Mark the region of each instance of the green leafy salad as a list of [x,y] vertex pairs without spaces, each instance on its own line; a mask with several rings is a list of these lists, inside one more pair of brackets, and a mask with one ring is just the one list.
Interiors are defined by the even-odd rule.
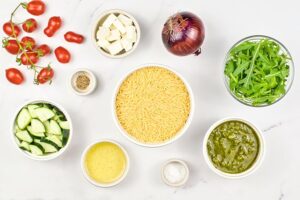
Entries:
[[287,79],[290,72],[290,66],[289,64],[291,59],[278,43],[273,40],[264,38],[265,39],[253,40],[249,40],[242,42],[230,50],[225,69],[225,74],[231,93],[238,99],[246,104],[256,106],[269,105],[275,102],[286,94],[286,89]]

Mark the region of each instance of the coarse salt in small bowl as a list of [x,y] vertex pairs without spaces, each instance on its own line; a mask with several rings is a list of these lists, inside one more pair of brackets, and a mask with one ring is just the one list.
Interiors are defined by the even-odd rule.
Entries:
[[177,159],[169,159],[171,160],[167,160],[163,165],[161,169],[161,177],[164,183],[170,186],[175,187],[179,187],[185,185],[185,184],[188,180],[189,176],[189,169],[187,164],[183,160]]

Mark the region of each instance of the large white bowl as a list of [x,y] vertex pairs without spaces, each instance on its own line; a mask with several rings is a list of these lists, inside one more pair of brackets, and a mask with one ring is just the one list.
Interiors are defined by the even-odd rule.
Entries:
[[[104,12],[99,16],[98,16],[96,21],[94,24],[92,31],[92,35],[91,35],[93,43],[96,48],[101,54],[110,58],[122,58],[127,56],[133,52],[137,47],[139,43],[141,35],[141,32],[140,27],[137,21],[132,15],[127,12],[123,10],[117,9],[112,9]],[[96,39],[97,31],[100,25],[103,24],[104,20],[109,14],[122,14],[128,17],[132,20],[137,32],[137,39],[131,50],[130,50],[126,52],[123,50],[121,54],[120,53],[116,55],[112,55],[100,47],[99,46]]]
[[[103,140],[99,140],[87,146],[82,154],[81,159],[81,167],[83,174],[86,179],[87,180],[94,185],[100,187],[105,187],[103,188],[115,186],[116,185],[123,181],[127,175],[130,167],[130,160],[127,151],[117,142],[113,140],[109,139],[101,139]],[[97,182],[90,177],[87,173],[85,166],[85,157],[90,148],[97,144],[101,143],[104,142],[108,142],[116,145],[121,149],[124,154],[126,158],[126,168],[122,176],[117,180],[111,183],[101,183]]]
[[[260,130],[254,125],[250,122],[240,118],[236,118],[232,117],[233,118],[225,118],[218,121],[213,124],[207,131],[203,141],[203,155],[206,162],[211,170],[217,174],[225,178],[232,179],[236,179],[245,177],[250,175],[256,171],[260,166],[263,160],[265,153],[265,144],[263,136]],[[220,170],[215,167],[209,157],[207,150],[207,142],[210,135],[215,128],[221,124],[228,121],[239,121],[244,123],[250,126],[255,132],[258,138],[259,144],[259,152],[254,164],[248,169],[245,171],[241,173],[233,174],[227,173]]]
[[[59,104],[50,100],[39,99],[37,100],[31,100],[26,102],[18,107],[14,116],[15,116],[12,123],[12,136],[13,142],[18,150],[20,152],[27,157],[33,160],[43,161],[50,160],[56,158],[64,153],[67,148],[68,148],[72,138],[73,132],[73,128],[71,119],[69,115],[65,109]],[[15,122],[19,112],[20,112],[23,107],[29,104],[34,104],[37,103],[45,103],[50,104],[58,108],[65,116],[69,124],[70,128],[69,137],[67,142],[65,146],[63,147],[57,152],[42,156],[37,156],[30,153],[24,150],[23,150],[18,146],[17,139],[14,132],[15,126]]]
[[[112,107],[113,111],[113,118],[117,126],[122,134],[123,135],[128,139],[134,143],[141,146],[148,147],[159,147],[164,146],[173,142],[179,139],[187,130],[191,123],[194,113],[194,98],[192,90],[190,86],[183,76],[180,75],[180,74],[166,66],[161,64],[147,64],[139,66],[133,69],[122,78],[117,85],[116,89],[115,90],[115,94],[113,98],[113,103]],[[173,137],[171,139],[161,143],[154,144],[148,143],[144,143],[137,140],[129,134],[127,132],[122,126],[119,122],[116,111],[115,107],[116,99],[119,89],[125,79],[130,75],[137,70],[147,67],[151,67],[149,66],[157,67],[161,67],[166,69],[172,72],[178,76],[184,83],[188,91],[190,98],[190,113],[186,123],[185,124],[179,132]]]

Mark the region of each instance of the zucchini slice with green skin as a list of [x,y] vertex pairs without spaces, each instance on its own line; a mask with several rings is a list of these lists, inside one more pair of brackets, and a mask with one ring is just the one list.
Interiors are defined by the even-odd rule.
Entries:
[[55,120],[51,120],[50,123],[50,125],[48,133],[56,135],[61,135],[62,133],[62,131],[59,125]]
[[31,126],[27,126],[27,129],[29,132],[33,137],[37,137],[40,138],[45,137],[45,134],[42,132],[33,132],[32,127]]
[[39,140],[40,139],[35,139],[34,142],[40,144],[43,148],[45,153],[53,153],[58,151],[59,149],[59,147],[55,144],[53,142],[43,141],[43,139]]
[[41,146],[41,145],[36,144],[33,144],[29,145],[30,150],[32,154],[39,156],[41,156],[45,153],[43,153],[43,150]]
[[55,135],[51,135],[47,136],[47,137],[42,139],[42,140],[40,141],[45,142],[49,141],[55,144],[60,148],[63,146],[62,141]]
[[35,112],[37,116],[40,121],[44,122],[54,117],[55,115],[55,114],[51,109],[44,107],[40,107],[42,108],[37,108],[36,107]]
[[63,145],[66,145],[67,141],[68,142],[70,131],[68,130],[63,130],[63,136],[62,141]]
[[17,124],[19,128],[23,130],[24,129],[30,124],[31,120],[31,116],[28,110],[29,109],[23,108],[20,112],[17,117]]
[[70,129],[69,122],[67,121],[60,121],[59,124],[62,129],[70,130],[68,129]]
[[20,131],[16,133],[16,137],[22,141],[27,141],[25,142],[32,143],[33,141],[33,139],[28,132],[29,131],[24,130],[26,131]]
[[30,144],[28,142],[22,141],[19,146],[21,149],[28,151],[30,151],[30,147],[29,146]]
[[44,126],[42,122],[40,120],[36,119],[32,119],[31,122],[31,124],[32,132],[37,133],[44,133],[46,131]]
[[28,110],[31,116],[31,118],[37,118],[37,116],[35,110],[35,109],[41,107],[35,104],[31,104],[31,105],[26,106],[28,107]]

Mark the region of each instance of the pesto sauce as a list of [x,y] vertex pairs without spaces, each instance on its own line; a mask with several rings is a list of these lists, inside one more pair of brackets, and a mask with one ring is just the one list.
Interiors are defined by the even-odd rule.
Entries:
[[221,124],[214,129],[211,133],[208,139],[207,146],[207,151],[210,159],[215,167],[220,170],[226,173],[234,174],[241,173],[245,171],[251,167],[255,162],[259,152],[260,147],[258,137],[256,133],[250,126],[243,122],[239,121],[228,121]]

